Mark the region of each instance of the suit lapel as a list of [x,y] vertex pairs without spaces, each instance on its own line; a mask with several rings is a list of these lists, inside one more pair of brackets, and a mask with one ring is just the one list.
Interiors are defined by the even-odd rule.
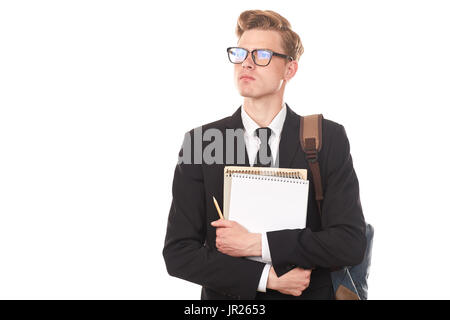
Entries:
[[[240,129],[245,130],[244,127],[242,120],[241,113],[241,105],[230,118],[228,122],[226,124],[226,128],[231,129]],[[247,149],[244,141],[245,151],[245,164],[238,163],[237,151],[237,147],[238,145],[236,141],[233,143],[234,147],[234,165],[246,166],[250,166]]]
[[286,104],[287,110],[286,117],[281,134],[278,156],[280,168],[291,168],[293,160],[297,152],[300,147],[299,135],[300,123],[300,117]]
[[235,129],[239,128],[244,129],[244,128],[241,116],[241,105],[233,114],[229,119],[227,123],[226,122],[226,127],[229,128]]

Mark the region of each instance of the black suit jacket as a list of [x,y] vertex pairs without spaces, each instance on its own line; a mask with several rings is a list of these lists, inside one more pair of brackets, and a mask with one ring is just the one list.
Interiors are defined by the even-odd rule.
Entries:
[[[191,145],[192,164],[180,163],[176,165],[173,181],[173,198],[169,214],[163,254],[169,274],[198,284],[202,286],[201,299],[334,299],[329,268],[359,264],[363,258],[366,246],[365,223],[359,197],[359,183],[353,167],[349,143],[343,126],[324,118],[322,140],[323,144],[319,157],[324,196],[321,217],[317,209],[314,188],[310,182],[306,228],[268,232],[267,237],[274,269],[279,277],[287,272],[295,265],[306,269],[313,269],[309,286],[300,297],[285,295],[271,289],[262,294],[256,291],[265,264],[246,259],[233,257],[220,253],[215,247],[216,229],[209,224],[219,218],[212,199],[214,195],[222,209],[224,165],[239,165],[235,145],[234,159],[231,163],[215,164],[194,164],[194,143]],[[287,104],[287,115],[282,129],[278,155],[279,168],[308,168],[308,178],[311,182],[307,161],[299,143],[299,117]],[[201,126],[202,131],[212,128],[222,131],[224,138],[228,129],[244,128],[241,117],[241,106],[232,116]],[[192,129],[187,135],[194,142],[194,129]],[[202,143],[202,150],[212,142],[206,141]],[[245,154],[245,165],[249,166],[248,155]]]

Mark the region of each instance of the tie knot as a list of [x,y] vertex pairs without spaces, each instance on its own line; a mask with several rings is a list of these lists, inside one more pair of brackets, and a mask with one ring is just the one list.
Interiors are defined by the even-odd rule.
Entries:
[[268,127],[262,127],[257,129],[256,130],[256,134],[260,140],[267,139],[266,141],[267,143],[272,133],[272,130]]

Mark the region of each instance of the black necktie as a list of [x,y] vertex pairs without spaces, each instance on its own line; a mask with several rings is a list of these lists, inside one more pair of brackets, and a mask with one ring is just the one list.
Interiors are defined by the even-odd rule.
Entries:
[[256,129],[256,134],[259,138],[261,142],[258,152],[256,156],[254,167],[270,167],[272,163],[272,155],[270,147],[268,143],[270,137],[272,133],[271,129],[267,127],[264,127]]

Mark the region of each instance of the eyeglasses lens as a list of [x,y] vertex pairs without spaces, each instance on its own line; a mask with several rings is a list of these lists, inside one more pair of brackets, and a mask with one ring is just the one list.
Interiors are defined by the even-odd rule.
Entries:
[[256,50],[258,51],[254,52],[254,59],[256,64],[259,65],[264,66],[268,65],[271,59],[271,52],[264,50]]
[[230,61],[234,63],[241,63],[245,60],[247,52],[244,50],[240,48],[233,48],[228,51]]

